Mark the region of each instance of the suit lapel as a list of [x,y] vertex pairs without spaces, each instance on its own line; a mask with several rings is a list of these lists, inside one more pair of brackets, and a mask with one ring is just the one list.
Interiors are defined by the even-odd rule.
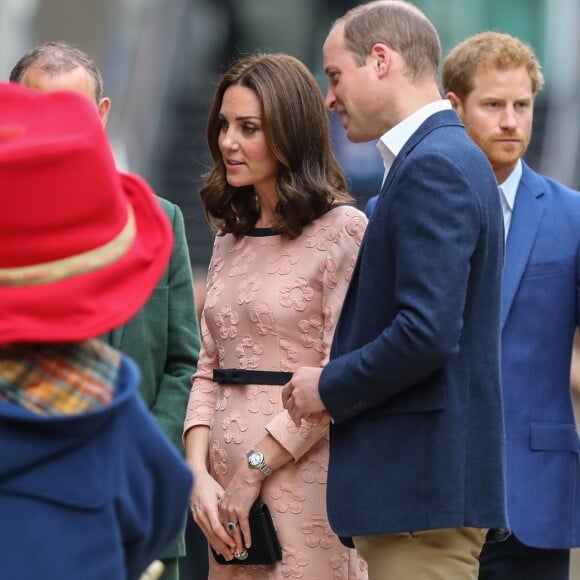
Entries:
[[504,326],[530,255],[545,210],[543,200],[544,193],[541,182],[536,178],[534,173],[524,164],[522,178],[517,191],[514,209],[506,246],[502,288],[501,327]]
[[445,110],[436,113],[427,118],[412,135],[395,158],[380,192],[380,195],[384,195],[390,187],[397,173],[400,166],[412,150],[429,134],[440,127],[452,125],[463,126],[454,110]]
[[[375,208],[369,220],[369,223],[373,221],[373,216],[376,215],[376,207],[387,194],[396,175],[402,163],[415,147],[429,134],[440,127],[452,125],[463,126],[457,114],[454,110],[449,109],[438,112],[428,117],[412,135],[395,158],[385,181],[380,190]],[[366,236],[363,237],[353,275],[353,278],[357,273],[362,253],[366,240]]]

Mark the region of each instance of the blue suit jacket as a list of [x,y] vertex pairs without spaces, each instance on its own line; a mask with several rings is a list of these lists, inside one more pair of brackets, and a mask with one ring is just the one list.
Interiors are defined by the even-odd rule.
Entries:
[[574,419],[570,390],[570,364],[574,331],[580,324],[580,194],[534,172],[525,165],[517,194],[507,244],[504,272],[502,310],[502,379],[505,413],[507,452],[508,513],[512,530],[519,539],[528,545],[545,548],[566,548],[580,545],[580,443]]
[[370,198],[366,204],[364,209],[364,213],[369,217],[371,216],[378,200],[379,195],[375,195]]
[[454,111],[443,111],[427,119],[405,145],[396,158],[380,194],[364,238],[336,330],[330,360],[322,372],[319,385],[321,397],[332,416],[328,486],[328,512],[331,525],[346,544],[351,536],[467,526],[507,529],[505,510],[503,428],[500,382],[500,290],[504,248],[502,216],[496,182],[490,166],[480,149],[471,141]]

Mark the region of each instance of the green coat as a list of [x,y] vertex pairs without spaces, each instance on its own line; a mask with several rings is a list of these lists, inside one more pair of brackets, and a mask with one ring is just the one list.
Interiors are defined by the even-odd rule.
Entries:
[[[182,434],[184,421],[191,384],[191,377],[196,368],[200,345],[200,338],[194,297],[191,268],[182,212],[177,206],[159,197],[158,199],[174,228],[175,244],[168,268],[146,304],[129,322],[102,337],[106,342],[130,356],[139,366],[142,375],[140,389],[142,397],[163,430],[183,454]],[[163,556],[169,558],[186,554],[183,533],[178,541]]]

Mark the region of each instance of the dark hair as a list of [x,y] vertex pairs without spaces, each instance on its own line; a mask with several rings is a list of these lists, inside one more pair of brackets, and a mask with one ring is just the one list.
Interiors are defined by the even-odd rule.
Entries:
[[438,34],[434,26],[424,14],[412,4],[401,0],[379,0],[356,6],[336,21],[333,26],[344,25],[344,40],[346,48],[353,53],[356,64],[363,66],[373,46],[378,43],[384,44],[399,54],[405,63],[410,78],[419,82],[428,74],[436,77],[441,56],[441,47]]
[[47,42],[32,49],[19,59],[10,74],[9,80],[17,83],[21,82],[27,70],[33,66],[52,75],[57,75],[81,67],[87,70],[94,82],[95,94],[95,99],[98,104],[103,96],[103,83],[102,76],[94,60],[83,51],[72,45],[62,42]]
[[280,166],[276,187],[279,200],[275,212],[275,228],[283,237],[294,238],[299,235],[304,227],[336,205],[353,201],[347,190],[346,180],[331,148],[328,116],[321,90],[313,76],[304,64],[294,57],[283,54],[257,54],[238,59],[221,78],[211,104],[207,128],[207,142],[214,164],[204,176],[205,181],[200,194],[210,226],[220,234],[231,233],[238,237],[245,235],[254,225],[259,216],[259,209],[253,186],[234,187],[227,184],[225,166],[217,143],[221,126],[219,116],[225,91],[232,85],[247,87],[255,92],[261,104],[262,126],[266,142]]

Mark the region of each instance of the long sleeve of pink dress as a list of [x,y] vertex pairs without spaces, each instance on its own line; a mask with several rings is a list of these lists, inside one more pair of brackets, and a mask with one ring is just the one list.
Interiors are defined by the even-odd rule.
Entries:
[[338,206],[304,228],[302,234],[294,240],[285,239],[269,229],[255,229],[238,241],[231,235],[217,236],[208,273],[207,295],[201,323],[202,347],[189,401],[184,430],[200,424],[210,427],[209,465],[211,474],[224,488],[251,448],[268,433],[295,458],[263,481],[261,497],[271,509],[283,550],[283,560],[274,566],[221,566],[210,556],[210,579],[247,579],[364,580],[367,576],[365,564],[354,551],[343,546],[330,528],[326,516],[326,480],[328,468],[328,429],[315,426],[296,427],[282,406],[280,386],[255,384],[233,385],[215,383],[212,378],[215,367],[265,371],[292,371],[301,366],[322,366],[327,362],[334,331],[367,221],[365,214],[350,206]]

